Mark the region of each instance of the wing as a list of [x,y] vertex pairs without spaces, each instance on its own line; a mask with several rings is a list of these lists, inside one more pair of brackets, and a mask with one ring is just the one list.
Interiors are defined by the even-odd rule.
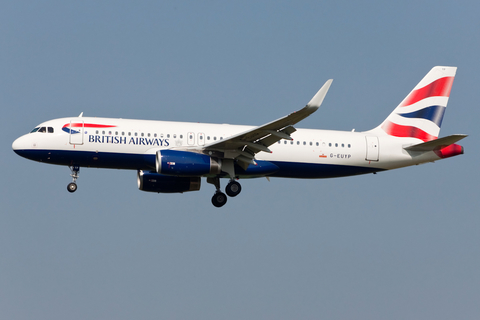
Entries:
[[289,135],[296,131],[293,125],[306,118],[318,109],[322,103],[326,95],[333,80],[331,79],[326,82],[305,107],[284,117],[244,132],[235,135],[223,140],[206,145],[201,150],[225,159],[235,159],[239,165],[246,169],[249,164],[255,164],[254,158],[256,153],[261,152],[271,152],[268,147],[273,144],[282,139],[293,140]]

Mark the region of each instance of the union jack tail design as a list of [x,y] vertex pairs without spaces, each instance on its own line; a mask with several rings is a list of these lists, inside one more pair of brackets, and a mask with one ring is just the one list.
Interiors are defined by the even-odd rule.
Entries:
[[395,137],[416,138],[425,142],[437,139],[439,135],[440,129],[452,86],[457,67],[448,67],[438,66],[431,69],[430,71],[417,85],[385,120],[379,127],[387,134]]

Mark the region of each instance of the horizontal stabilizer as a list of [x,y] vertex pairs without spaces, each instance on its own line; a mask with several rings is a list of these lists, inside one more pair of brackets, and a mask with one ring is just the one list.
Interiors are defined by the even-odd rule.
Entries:
[[459,134],[454,134],[456,135],[452,135],[445,137],[441,138],[418,144],[411,146],[403,148],[408,151],[431,151],[443,148],[455,143],[468,136],[469,135]]

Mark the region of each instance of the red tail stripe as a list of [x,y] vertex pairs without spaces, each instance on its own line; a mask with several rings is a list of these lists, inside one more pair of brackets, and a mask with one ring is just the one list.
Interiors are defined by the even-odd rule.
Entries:
[[393,123],[389,121],[387,121],[382,125],[382,129],[388,134],[397,137],[411,137],[420,139],[425,142],[437,139],[437,137],[429,134],[426,132],[416,127],[408,126],[404,126]]
[[446,158],[465,153],[463,147],[457,144],[453,144],[438,150],[434,150],[435,153],[441,158]]
[[415,90],[408,96],[404,100],[401,105],[402,107],[406,106],[411,105],[421,100],[429,97],[440,96],[449,97],[453,82],[454,77],[445,77],[437,80],[422,88]]

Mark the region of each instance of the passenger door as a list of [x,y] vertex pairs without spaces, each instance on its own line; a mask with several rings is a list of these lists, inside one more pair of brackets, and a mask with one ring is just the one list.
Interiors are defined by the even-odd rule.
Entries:
[[69,132],[70,130],[69,139],[70,144],[75,145],[81,145],[85,142],[83,142],[84,136],[84,121],[74,121],[76,122],[70,121]]
[[378,137],[374,136],[366,136],[366,160],[369,161],[379,161],[379,146]]

